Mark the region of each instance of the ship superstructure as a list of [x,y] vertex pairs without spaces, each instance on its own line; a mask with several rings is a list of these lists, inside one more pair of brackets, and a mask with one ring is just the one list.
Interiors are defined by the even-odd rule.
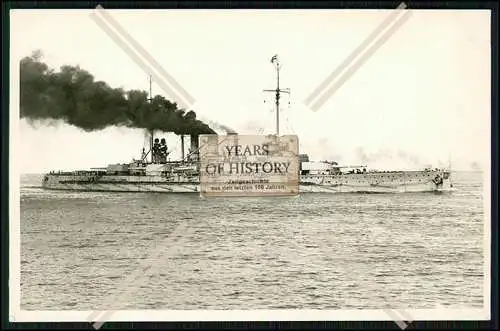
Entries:
[[[45,175],[42,180],[42,187],[46,189],[85,191],[131,192],[165,192],[175,193],[200,192],[200,184],[199,139],[197,134],[180,135],[181,145],[181,159],[171,161],[168,157],[170,152],[165,138],[156,138],[151,130],[148,149],[143,149],[141,157],[129,163],[119,164],[111,164],[104,168],[67,172],[53,171]],[[308,154],[300,154],[299,171],[299,191],[315,193],[360,192],[424,192],[450,190],[452,186],[450,169],[427,169],[411,171],[378,171],[369,169],[367,165],[340,165],[333,161],[310,161]],[[277,85],[275,89],[263,91],[275,93],[276,106],[276,134],[279,135],[279,110],[281,93],[289,93],[289,90],[280,88],[279,76],[280,66],[277,56],[274,56],[271,61],[276,67],[277,79]],[[189,148],[186,154],[186,137],[189,141]],[[150,79],[150,100],[152,95]]]

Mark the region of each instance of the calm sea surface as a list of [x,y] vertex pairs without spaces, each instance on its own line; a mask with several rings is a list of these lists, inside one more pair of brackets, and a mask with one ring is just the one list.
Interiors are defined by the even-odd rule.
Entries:
[[21,182],[21,309],[36,310],[148,309],[271,309],[434,308],[437,303],[445,306],[482,308],[483,301],[483,206],[481,173],[457,173],[453,175],[456,192],[441,194],[305,194],[295,198],[215,198],[203,200],[197,194],[87,193],[44,191],[39,187],[41,175],[24,175]]

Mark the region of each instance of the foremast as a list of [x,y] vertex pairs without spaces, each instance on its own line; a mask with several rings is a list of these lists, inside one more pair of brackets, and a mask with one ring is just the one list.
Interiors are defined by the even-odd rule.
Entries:
[[278,58],[277,54],[271,58],[271,63],[275,66],[276,72],[276,88],[274,89],[265,89],[264,92],[271,92],[275,93],[276,116],[276,135],[278,135],[279,137],[280,131],[280,101],[281,93],[285,93],[290,94],[290,89],[288,88],[281,89],[280,86],[280,78],[279,74],[280,74],[281,65]]

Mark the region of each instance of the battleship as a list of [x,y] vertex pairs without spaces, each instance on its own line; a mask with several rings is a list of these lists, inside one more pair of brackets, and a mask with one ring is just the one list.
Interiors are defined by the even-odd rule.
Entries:
[[[110,164],[103,168],[93,168],[89,170],[67,171],[52,171],[43,176],[42,185],[43,189],[82,191],[181,193],[200,192],[200,157],[199,134],[180,135],[181,149],[181,157],[176,160],[169,159],[170,152],[165,138],[155,138],[155,132],[150,130],[148,146],[142,149],[141,156],[128,163]],[[299,155],[299,193],[339,193],[354,192],[379,193],[431,192],[452,190],[453,185],[451,179],[451,169],[433,168],[408,171],[383,171],[369,168],[368,165],[342,165],[334,161],[314,161],[305,153]],[[289,93],[289,89],[281,89],[279,83],[280,64],[275,56],[271,61],[276,65],[277,79],[276,89],[263,91],[275,93],[276,115],[276,135],[279,135],[280,93]],[[150,78],[150,101],[152,96]],[[187,153],[184,149],[189,146]],[[226,134],[238,134],[233,132]]]

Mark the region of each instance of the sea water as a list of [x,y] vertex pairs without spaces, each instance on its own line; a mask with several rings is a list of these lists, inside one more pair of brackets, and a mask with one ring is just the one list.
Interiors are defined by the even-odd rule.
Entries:
[[[202,198],[197,194],[74,192],[47,191],[40,188],[41,175],[23,175],[21,181],[21,307],[28,310],[86,310],[111,308],[116,309],[273,309],[434,308],[438,303],[444,306],[481,308],[483,304],[483,221],[482,172],[459,172],[452,175],[456,191],[449,193],[355,194],[303,194],[297,197],[267,198]],[[131,295],[119,297],[124,290],[130,291]]]

